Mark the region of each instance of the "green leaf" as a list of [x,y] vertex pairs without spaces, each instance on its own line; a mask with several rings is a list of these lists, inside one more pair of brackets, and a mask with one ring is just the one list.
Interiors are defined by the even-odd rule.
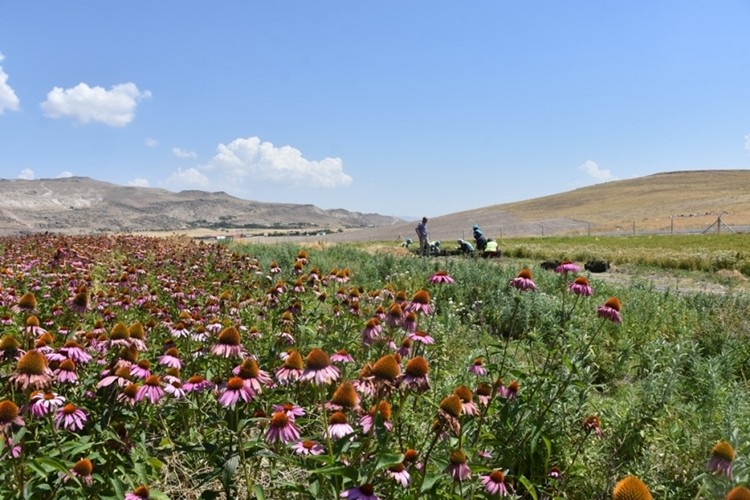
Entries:
[[426,476],[424,480],[421,488],[420,493],[423,493],[432,489],[435,484],[442,476],[442,474],[432,474]]
[[265,494],[262,485],[257,484],[253,486],[253,491],[257,500],[265,500]]
[[518,477],[519,482],[521,482],[529,495],[534,499],[532,500],[539,500],[533,484],[524,476],[522,475]]
[[380,470],[385,468],[402,462],[405,456],[401,453],[385,453],[379,457],[376,467],[376,470]]
[[315,470],[311,471],[313,474],[331,476],[340,476],[348,478],[353,481],[357,481],[358,477],[358,473],[357,469],[351,466],[335,465],[325,467]]

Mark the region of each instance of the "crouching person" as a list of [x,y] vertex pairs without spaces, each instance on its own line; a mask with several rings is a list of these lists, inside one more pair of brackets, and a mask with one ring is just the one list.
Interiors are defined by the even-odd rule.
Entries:
[[501,253],[498,247],[498,244],[493,238],[488,239],[482,254],[483,258],[491,258],[500,257]]

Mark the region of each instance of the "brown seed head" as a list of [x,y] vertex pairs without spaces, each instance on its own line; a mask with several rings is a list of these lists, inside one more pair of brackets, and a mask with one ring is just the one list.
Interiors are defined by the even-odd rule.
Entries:
[[0,401],[0,425],[8,424],[14,421],[19,415],[19,407],[13,402],[9,400]]
[[452,450],[449,456],[449,460],[451,464],[456,465],[465,464],[467,461],[467,456],[460,450],[456,449]]
[[388,354],[381,357],[372,367],[372,375],[377,378],[391,382],[395,381],[401,372],[400,367],[396,359],[393,355]]
[[90,459],[85,458],[80,460],[74,465],[73,470],[79,475],[84,476],[88,476],[92,474],[93,468],[93,464]]
[[16,365],[16,370],[20,373],[26,375],[42,375],[47,367],[47,360],[43,354],[36,349],[32,349],[24,354],[18,361]]
[[652,500],[652,496],[647,487],[638,477],[630,475],[625,477],[616,484],[613,493],[613,500]]
[[123,323],[119,322],[114,325],[114,326],[110,332],[110,340],[126,340],[130,338],[130,334],[128,329]]
[[220,344],[231,346],[236,346],[240,345],[241,338],[239,332],[234,326],[225,328],[219,333],[218,340]]
[[286,368],[292,370],[303,370],[303,361],[301,355],[296,350],[292,350],[294,351],[290,352],[283,365],[285,369]]
[[422,377],[426,376],[429,372],[429,366],[426,360],[421,356],[415,356],[414,358],[410,359],[406,366],[405,371],[407,374],[413,377]]
[[357,405],[358,399],[357,393],[352,384],[353,383],[347,381],[340,384],[337,388],[332,397],[331,402],[339,406],[351,409]]
[[467,387],[463,385],[459,385],[454,391],[454,394],[460,398],[463,403],[467,403],[471,402],[473,398],[473,394],[471,390]]
[[462,409],[462,403],[460,397],[455,394],[453,394],[443,399],[440,404],[440,409],[452,417],[457,418],[460,416]]
[[330,359],[327,353],[322,350],[318,348],[313,348],[308,354],[306,358],[306,364],[308,369],[316,371],[321,370],[326,368],[331,365]]

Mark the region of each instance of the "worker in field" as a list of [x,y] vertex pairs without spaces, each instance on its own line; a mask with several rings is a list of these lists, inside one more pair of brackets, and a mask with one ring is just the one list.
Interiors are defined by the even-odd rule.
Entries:
[[483,251],[482,256],[486,258],[490,258],[499,257],[501,254],[500,250],[499,250],[497,241],[491,238],[487,240],[485,247]]

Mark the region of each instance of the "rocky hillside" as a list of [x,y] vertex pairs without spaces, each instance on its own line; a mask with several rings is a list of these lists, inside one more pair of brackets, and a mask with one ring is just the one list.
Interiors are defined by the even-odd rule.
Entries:
[[30,180],[0,180],[0,236],[44,231],[74,233],[161,231],[183,231],[198,228],[223,228],[245,230],[269,228],[276,229],[336,230],[350,228],[378,227],[404,222],[393,217],[347,211],[342,209],[326,210],[310,205],[256,202],[236,198],[223,192],[183,191],[176,193],[161,189],[121,186],[82,177]]

